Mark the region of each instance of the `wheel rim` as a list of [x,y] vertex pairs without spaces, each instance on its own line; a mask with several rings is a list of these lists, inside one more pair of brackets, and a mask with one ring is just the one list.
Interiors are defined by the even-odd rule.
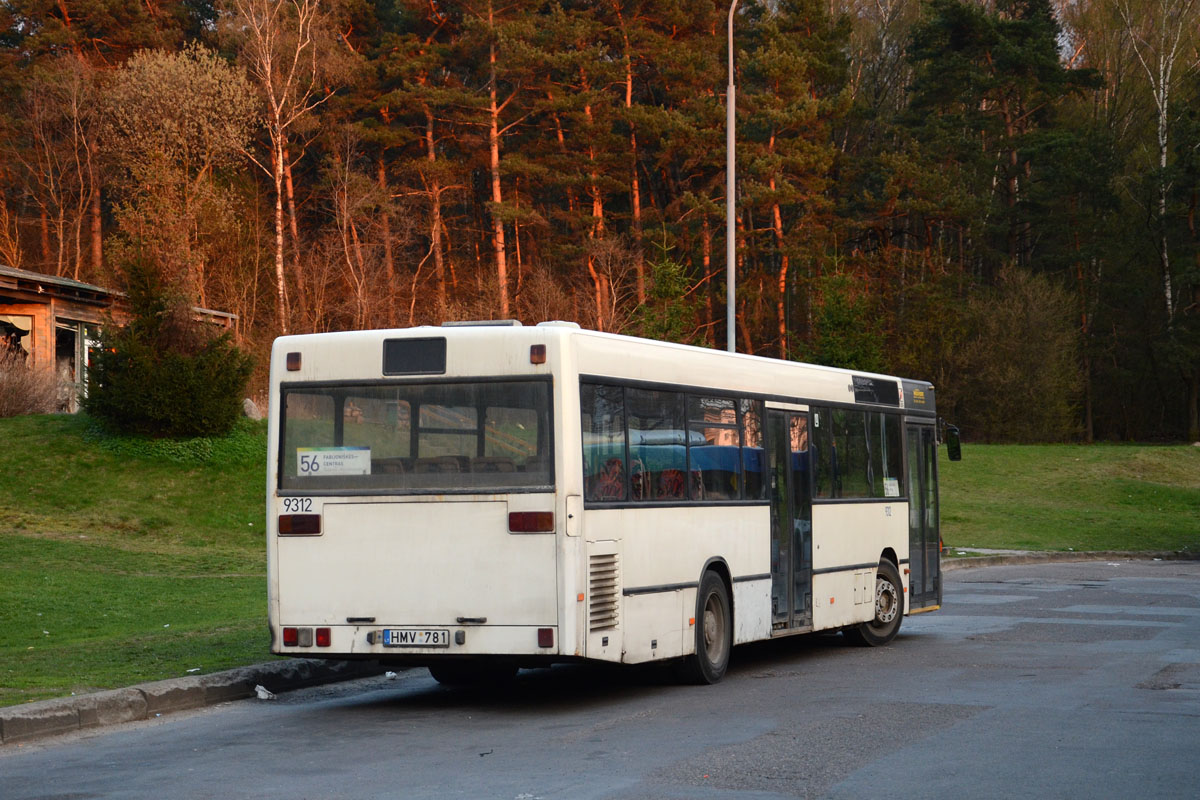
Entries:
[[892,622],[897,616],[899,612],[899,598],[894,584],[888,579],[882,576],[878,576],[876,594],[876,625],[886,625]]
[[709,663],[719,665],[724,659],[727,639],[725,627],[726,623],[723,605],[719,596],[714,592],[709,594],[705,605],[703,621],[703,631],[706,653]]

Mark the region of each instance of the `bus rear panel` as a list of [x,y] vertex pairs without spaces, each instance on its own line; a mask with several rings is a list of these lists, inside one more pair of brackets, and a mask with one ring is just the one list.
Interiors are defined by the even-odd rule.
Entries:
[[[449,656],[507,655],[534,658],[558,654],[559,589],[553,444],[552,382],[546,365],[531,363],[527,347],[523,375],[495,340],[457,343],[473,365],[483,359],[506,367],[504,378],[454,376],[456,357],[438,337],[382,339],[377,346],[358,347],[371,333],[343,334],[340,349],[325,336],[303,336],[280,339],[273,354],[273,467],[268,488],[272,651],[284,655],[418,661]],[[356,357],[360,349],[374,350],[375,363],[365,370]]]

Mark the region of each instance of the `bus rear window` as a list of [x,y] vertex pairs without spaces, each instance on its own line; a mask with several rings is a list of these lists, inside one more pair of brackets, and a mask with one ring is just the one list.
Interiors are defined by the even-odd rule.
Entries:
[[279,469],[281,490],[336,491],[348,494],[388,492],[487,492],[552,487],[550,384],[544,381],[488,382],[345,386],[292,386],[282,390],[283,420]]

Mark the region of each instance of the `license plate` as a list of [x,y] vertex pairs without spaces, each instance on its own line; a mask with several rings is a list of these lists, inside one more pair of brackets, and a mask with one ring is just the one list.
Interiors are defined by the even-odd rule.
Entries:
[[383,629],[383,645],[390,647],[449,647],[449,629],[406,629]]

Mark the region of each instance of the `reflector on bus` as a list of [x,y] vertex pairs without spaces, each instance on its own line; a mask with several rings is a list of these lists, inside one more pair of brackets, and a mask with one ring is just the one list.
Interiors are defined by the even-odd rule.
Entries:
[[277,531],[281,535],[317,535],[321,533],[321,516],[317,514],[283,514],[278,517]]
[[554,532],[554,513],[548,512],[510,512],[509,517],[509,531],[514,532],[524,533],[531,532]]

